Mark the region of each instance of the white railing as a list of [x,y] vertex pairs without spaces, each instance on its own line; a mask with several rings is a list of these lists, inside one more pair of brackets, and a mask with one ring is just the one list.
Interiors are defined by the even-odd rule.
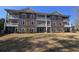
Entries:
[[19,17],[18,16],[14,17],[15,16],[8,16],[8,19],[19,19]]
[[63,22],[69,22],[69,20],[68,19],[64,19]]
[[46,27],[45,24],[37,24],[37,27]]
[[[37,27],[46,27],[46,23],[42,24],[37,24]],[[47,27],[51,27],[51,24],[47,24]]]
[[37,18],[37,20],[42,21],[46,21],[44,17],[44,19],[42,18]]
[[[44,18],[37,18],[36,20],[42,21],[46,21],[46,19]],[[52,20],[48,18],[47,21],[51,21]]]
[[13,26],[17,27],[18,25],[18,23],[6,23],[6,26]]
[[64,25],[64,27],[71,27],[71,25]]
[[47,21],[51,21],[51,19],[49,18],[47,18]]
[[48,27],[51,27],[51,24],[47,24]]

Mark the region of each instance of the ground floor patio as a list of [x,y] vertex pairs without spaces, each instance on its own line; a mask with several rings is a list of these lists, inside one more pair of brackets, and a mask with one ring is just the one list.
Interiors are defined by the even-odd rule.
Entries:
[[[75,31],[71,29],[73,28],[67,27],[66,26],[63,30],[65,31],[60,30],[62,31],[58,31],[54,30],[54,32],[51,27],[46,27],[48,28],[44,27],[37,27],[36,30],[35,34],[36,33],[42,33],[46,32],[50,33],[55,32],[71,32]],[[18,27],[12,27],[8,26],[10,27],[5,27],[5,33],[14,33],[18,32]],[[57,30],[58,30],[58,29],[57,28]],[[26,32],[26,31],[25,30],[25,32]],[[30,30],[30,32],[31,32],[31,31]],[[32,32],[33,32],[33,31],[32,30]]]
[[17,31],[17,27],[5,27],[5,33],[16,33]]

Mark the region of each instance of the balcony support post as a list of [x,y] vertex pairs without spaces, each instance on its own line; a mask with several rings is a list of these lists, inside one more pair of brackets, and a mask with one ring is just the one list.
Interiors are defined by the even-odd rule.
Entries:
[[47,15],[45,15],[45,17],[46,23],[45,21],[46,27],[46,33],[47,31]]

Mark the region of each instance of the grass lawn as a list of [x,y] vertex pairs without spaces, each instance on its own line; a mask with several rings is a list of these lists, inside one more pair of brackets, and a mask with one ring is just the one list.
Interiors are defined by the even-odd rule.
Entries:
[[35,52],[33,51],[38,52],[66,52],[70,51],[68,52],[75,51],[79,51],[79,33],[31,33],[33,34],[29,33],[21,33],[23,34],[13,33],[15,34],[11,34],[5,35],[0,37],[0,51],[1,51],[5,52],[3,51],[10,52],[8,51],[12,52],[16,51],[16,52],[20,51],[18,52],[25,52],[29,51],[30,52]]
[[6,34],[0,34],[0,37],[4,36]]

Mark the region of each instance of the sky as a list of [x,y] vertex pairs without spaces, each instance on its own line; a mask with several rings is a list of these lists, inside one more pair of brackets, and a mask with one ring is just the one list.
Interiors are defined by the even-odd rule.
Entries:
[[75,9],[78,7],[76,6],[77,7],[73,6],[0,6],[0,18],[6,18],[6,13],[5,9],[13,9],[18,10],[26,8],[31,8],[36,11],[41,12],[51,13],[55,11],[57,11],[65,15],[66,15],[70,16],[69,21],[70,19],[70,23],[74,24],[76,19],[76,13]]

